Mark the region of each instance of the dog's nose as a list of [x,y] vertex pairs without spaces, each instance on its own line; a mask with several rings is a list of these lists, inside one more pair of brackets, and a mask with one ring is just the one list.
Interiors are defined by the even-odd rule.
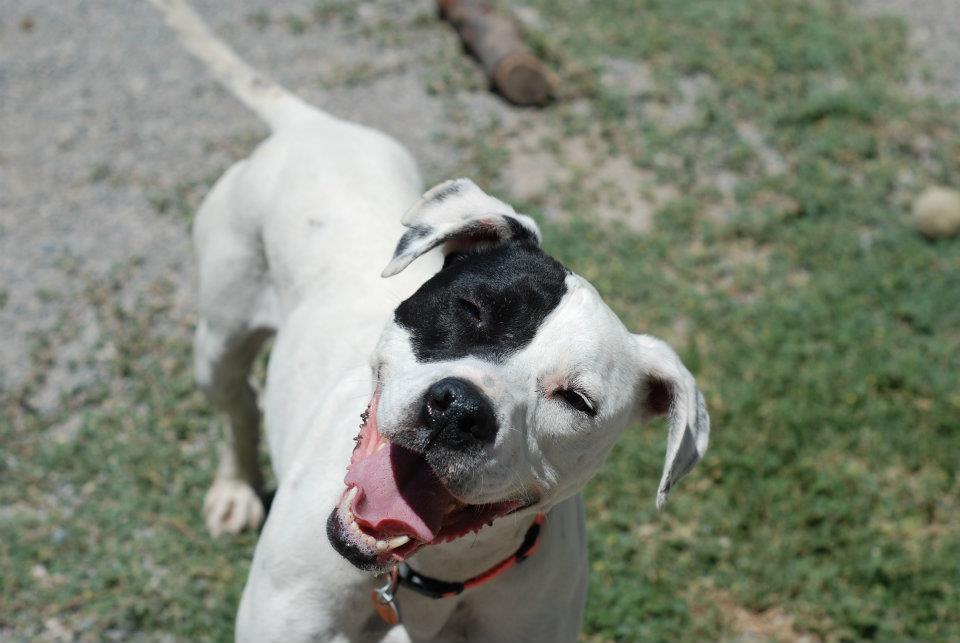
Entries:
[[453,377],[443,379],[433,384],[426,392],[423,408],[424,421],[430,432],[430,443],[439,442],[451,448],[463,448],[476,443],[486,444],[492,442],[496,435],[497,425],[492,405],[486,396],[470,383]]

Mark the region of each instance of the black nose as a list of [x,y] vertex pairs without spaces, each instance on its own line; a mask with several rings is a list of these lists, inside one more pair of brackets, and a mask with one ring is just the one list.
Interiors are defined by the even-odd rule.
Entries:
[[446,378],[433,384],[426,393],[423,408],[424,422],[430,432],[430,443],[440,443],[451,448],[464,448],[477,443],[486,444],[492,442],[496,435],[497,425],[492,405],[488,399],[473,385],[463,380],[455,378]]

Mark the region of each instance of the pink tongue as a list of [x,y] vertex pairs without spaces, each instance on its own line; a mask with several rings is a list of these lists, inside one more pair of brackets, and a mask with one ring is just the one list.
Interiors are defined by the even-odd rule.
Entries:
[[404,533],[426,543],[434,540],[442,525],[443,517],[453,508],[460,504],[441,484],[423,457],[419,454],[394,444],[390,445],[351,465],[344,482],[349,486],[356,485],[361,490],[352,508],[353,514],[377,531],[384,531],[391,535]]

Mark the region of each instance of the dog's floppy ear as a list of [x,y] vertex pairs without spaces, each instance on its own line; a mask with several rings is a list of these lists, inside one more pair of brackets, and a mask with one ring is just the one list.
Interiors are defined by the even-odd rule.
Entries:
[[445,253],[470,249],[482,245],[496,245],[512,241],[527,241],[539,244],[541,235],[536,223],[529,217],[516,213],[511,206],[487,194],[469,179],[462,178],[444,182],[431,189],[403,215],[401,222],[410,229],[401,237],[391,261],[382,273],[382,277],[390,277],[400,272],[418,257],[443,243]]
[[657,509],[662,508],[673,485],[688,472],[703,456],[708,446],[710,423],[704,399],[697,387],[693,377],[673,350],[663,341],[648,335],[634,335],[641,376],[639,384],[640,416],[643,421],[664,415],[668,418],[669,429],[664,467],[656,498]]

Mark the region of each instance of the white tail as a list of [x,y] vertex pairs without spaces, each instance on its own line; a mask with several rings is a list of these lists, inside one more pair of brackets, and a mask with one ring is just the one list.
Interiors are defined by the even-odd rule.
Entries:
[[179,36],[187,50],[207,66],[216,79],[228,89],[234,96],[266,122],[273,132],[301,116],[320,112],[281,86],[275,83],[251,67],[214,34],[202,19],[185,0],[149,0],[164,16],[167,23]]

